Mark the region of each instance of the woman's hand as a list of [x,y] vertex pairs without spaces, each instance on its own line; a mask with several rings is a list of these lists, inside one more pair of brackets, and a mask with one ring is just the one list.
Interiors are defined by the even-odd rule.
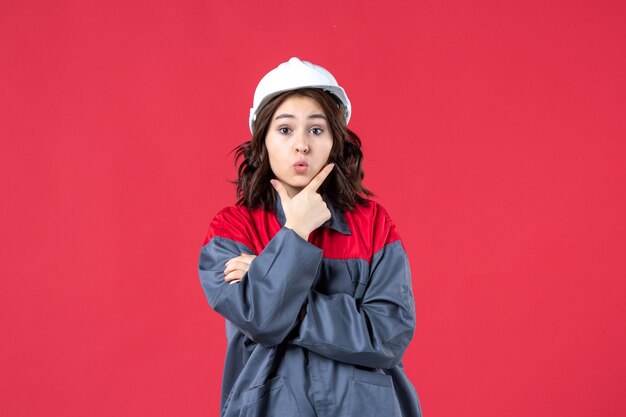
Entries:
[[240,281],[248,270],[251,262],[257,256],[243,253],[239,256],[231,259],[225,264],[225,268],[224,273],[225,277],[224,280],[230,284],[233,284]]
[[279,180],[274,179],[270,181],[280,196],[283,209],[285,213],[286,220],[285,227],[292,229],[305,240],[307,240],[311,232],[319,227],[325,222],[331,218],[331,214],[321,196],[317,191],[323,182],[328,176],[334,167],[333,163],[327,165],[312,179],[308,185],[292,198],[288,194],[284,186]]

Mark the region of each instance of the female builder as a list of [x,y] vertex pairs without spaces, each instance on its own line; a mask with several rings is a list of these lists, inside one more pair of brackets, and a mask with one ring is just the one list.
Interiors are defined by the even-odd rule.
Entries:
[[268,73],[258,84],[250,116],[251,140],[237,147],[236,158],[242,160],[238,172],[237,189],[239,200],[236,206],[223,209],[213,219],[199,259],[199,275],[210,306],[225,318],[228,343],[222,386],[221,416],[282,416],[366,417],[421,416],[421,410],[415,390],[403,371],[401,358],[414,332],[414,306],[408,261],[394,224],[381,206],[367,197],[373,195],[362,186],[360,139],[346,127],[351,113],[350,101],[333,76],[321,67],[294,57]]

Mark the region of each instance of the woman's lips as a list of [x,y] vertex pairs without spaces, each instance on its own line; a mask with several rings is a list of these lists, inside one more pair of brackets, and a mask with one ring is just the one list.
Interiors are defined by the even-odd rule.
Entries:
[[309,166],[309,165],[306,161],[302,160],[301,160],[299,161],[298,161],[293,165],[296,172],[299,173],[303,173],[307,171]]

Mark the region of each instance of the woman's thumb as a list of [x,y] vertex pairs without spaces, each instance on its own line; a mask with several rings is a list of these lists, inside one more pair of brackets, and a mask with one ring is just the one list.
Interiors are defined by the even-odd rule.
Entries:
[[269,180],[274,188],[275,188],[279,195],[281,199],[281,201],[287,201],[290,199],[286,189],[280,181],[276,179]]

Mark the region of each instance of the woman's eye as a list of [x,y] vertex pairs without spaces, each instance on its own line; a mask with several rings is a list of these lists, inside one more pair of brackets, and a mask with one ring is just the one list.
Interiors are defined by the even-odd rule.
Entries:
[[312,128],[311,131],[314,135],[321,135],[323,133],[323,129],[319,128],[315,127],[317,128]]
[[290,133],[291,129],[287,127],[282,127],[278,129],[281,134],[286,134]]

